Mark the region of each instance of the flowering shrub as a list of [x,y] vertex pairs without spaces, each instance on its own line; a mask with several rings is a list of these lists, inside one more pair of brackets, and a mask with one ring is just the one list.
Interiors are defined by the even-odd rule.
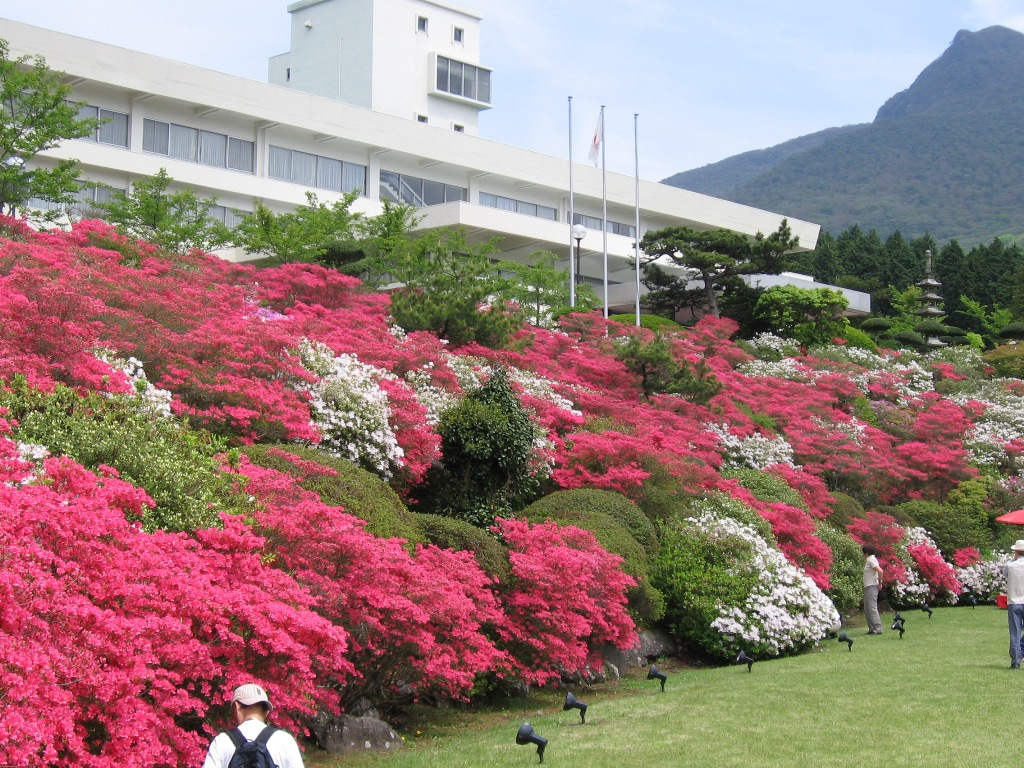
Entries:
[[816,586],[751,527],[716,513],[701,502],[694,506],[695,516],[676,523],[664,536],[655,584],[665,593],[668,604],[666,616],[677,638],[697,643],[705,652],[720,658],[732,657],[740,649],[763,657],[798,651],[823,638],[840,618],[832,603]]
[[531,524],[521,520],[497,519],[494,530],[509,548],[513,576],[499,589],[506,616],[498,629],[499,644],[511,657],[513,671],[528,682],[541,684],[563,675],[601,669],[601,648],[607,643],[621,649],[631,647],[636,638],[634,626],[626,608],[626,592],[636,582],[619,569],[621,558],[602,550],[591,533],[572,526],[561,527],[554,523]]
[[119,765],[186,765],[199,763],[212,733],[194,728],[185,731],[176,722],[200,723],[223,709],[224,692],[245,680],[257,679],[273,691],[281,725],[292,726],[319,707],[335,712],[337,697],[325,687],[326,673],[346,675],[345,633],[311,611],[312,599],[289,575],[264,567],[261,541],[236,517],[194,539],[182,534],[144,533],[135,523],[152,500],[109,471],[92,474],[66,457],[44,459],[39,479],[22,482],[33,467],[19,459],[13,442],[0,438],[0,684],[5,713],[0,722],[0,764],[108,767]]
[[1004,567],[1012,559],[1008,553],[996,553],[987,558],[956,569],[956,576],[965,591],[969,591],[979,602],[988,603],[994,603],[998,595],[1004,591],[1005,584]]
[[391,413],[386,392],[378,386],[381,379],[394,378],[391,374],[360,362],[355,355],[343,354],[336,357],[326,345],[303,338],[298,349],[303,368],[319,377],[316,382],[303,386],[311,395],[310,408],[314,423],[320,434],[320,446],[331,454],[343,457],[372,471],[386,479],[391,478],[401,464],[404,453],[390,424]]

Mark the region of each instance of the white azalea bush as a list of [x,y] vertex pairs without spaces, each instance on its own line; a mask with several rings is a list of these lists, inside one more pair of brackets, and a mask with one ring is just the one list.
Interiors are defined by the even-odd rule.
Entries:
[[111,368],[124,374],[128,379],[136,395],[140,400],[144,408],[157,416],[170,417],[172,392],[154,386],[148,379],[141,361],[133,357],[125,359],[117,357],[115,351],[105,348],[99,348],[94,351],[95,356],[100,360],[108,364]]
[[390,424],[391,413],[386,392],[377,383],[384,378],[396,378],[390,373],[359,361],[355,355],[345,354],[336,357],[330,348],[318,342],[303,339],[298,351],[303,367],[318,377],[318,382],[303,387],[310,393],[310,407],[313,423],[321,433],[320,449],[356,463],[386,479],[390,479],[402,465],[404,453]]
[[727,424],[707,424],[707,430],[718,437],[723,455],[724,467],[746,467],[759,470],[778,464],[783,464],[793,467],[797,466],[794,460],[794,450],[783,436],[770,437],[759,433],[743,437],[732,434]]
[[[958,567],[956,571],[957,577],[966,591],[974,595],[979,602],[986,603],[994,603],[998,595],[1004,591],[1005,583],[1004,568],[1011,559],[1010,553],[994,553],[988,558],[964,567]],[[965,602],[962,595],[960,602]]]
[[[831,600],[803,572],[787,561],[783,554],[755,526],[726,515],[720,498],[695,503],[692,516],[666,527],[653,583],[666,595],[666,622],[678,643],[696,648],[721,659],[733,658],[741,650],[762,658],[794,653],[806,649],[829,634],[839,622],[839,615]],[[744,517],[757,514],[747,509]]]

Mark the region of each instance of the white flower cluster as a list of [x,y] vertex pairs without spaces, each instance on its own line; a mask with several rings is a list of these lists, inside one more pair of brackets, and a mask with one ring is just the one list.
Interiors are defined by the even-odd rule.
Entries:
[[997,595],[1003,592],[1005,583],[1004,568],[1012,557],[1007,553],[999,553],[994,555],[992,559],[981,561],[973,565],[956,569],[956,574],[964,589],[974,594],[977,599],[986,602],[994,602]]
[[805,382],[811,380],[812,376],[809,370],[792,358],[785,358],[778,360],[761,360],[757,359],[739,364],[737,370],[747,376],[757,378],[776,378],[794,381]]
[[718,437],[723,451],[723,459],[726,466],[737,467],[746,467],[761,470],[776,464],[784,464],[795,468],[793,447],[781,436],[773,438],[757,433],[743,438],[731,433],[727,424],[705,424],[707,430]]
[[142,403],[144,408],[154,414],[165,417],[171,417],[171,404],[172,395],[170,391],[155,387],[148,380],[142,362],[132,356],[126,359],[117,358],[113,350],[105,348],[99,348],[94,351],[95,356],[100,360],[106,363],[112,368],[125,374],[130,381],[136,395]]
[[302,387],[311,394],[310,405],[313,423],[321,433],[320,448],[361,465],[385,479],[390,479],[402,464],[404,453],[390,424],[391,413],[386,394],[377,384],[381,379],[396,378],[388,372],[360,362],[355,355],[345,354],[335,357],[330,347],[304,338],[300,343],[299,354],[303,367],[320,378],[318,382]]
[[44,475],[42,461],[52,455],[45,445],[16,441],[15,443],[20,459],[33,465],[33,468],[16,482],[6,482],[7,486],[25,486],[37,481]]
[[429,425],[434,426],[438,424],[443,413],[458,402],[458,398],[452,393],[433,384],[432,371],[434,364],[429,361],[421,368],[408,371],[405,375],[405,380],[412,386],[418,401],[427,411],[426,420]]
[[847,436],[856,443],[860,443],[862,439],[867,426],[864,422],[852,416],[848,421],[829,421],[816,416],[812,418],[812,422],[825,429],[841,433]]
[[903,543],[904,547],[912,545],[924,545],[937,550],[937,546],[934,541],[929,535],[927,529],[920,527],[905,527],[904,532]]
[[965,445],[977,466],[997,468],[1005,466],[1008,458],[1005,449],[1006,445],[1015,440],[1024,440],[1024,399],[1007,391],[999,381],[989,381],[981,384],[974,392],[955,395],[951,399],[962,405],[972,400],[982,403],[985,412],[977,418],[966,436]]
[[767,332],[757,335],[747,343],[754,348],[755,354],[762,360],[780,360],[785,357],[796,356],[800,351],[800,345],[797,340],[783,338]]
[[889,585],[892,601],[899,605],[921,605],[929,599],[930,585],[922,580],[916,569],[907,567],[906,572],[906,583],[895,582]]
[[703,531],[717,536],[741,539],[748,544],[751,554],[750,561],[736,563],[736,568],[754,572],[757,576],[756,585],[742,606],[718,604],[719,617],[712,621],[711,627],[722,635],[722,651],[730,652],[740,646],[757,652],[775,655],[811,644],[826,636],[839,621],[839,615],[830,599],[803,573],[750,527],[728,517],[720,517],[698,503],[694,508],[700,515],[687,521]]

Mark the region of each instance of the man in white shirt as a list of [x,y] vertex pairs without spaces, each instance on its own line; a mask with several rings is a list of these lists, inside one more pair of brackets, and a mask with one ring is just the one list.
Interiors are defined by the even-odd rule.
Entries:
[[[255,741],[264,729],[268,727],[266,720],[273,707],[264,689],[257,684],[249,683],[235,689],[231,703],[233,715],[239,731],[244,739]],[[294,738],[284,730],[275,729],[266,744],[266,749],[278,768],[304,768],[301,753]],[[202,768],[227,768],[237,748],[228,731],[217,735],[211,743]]]
[[862,545],[862,552],[866,556],[863,576],[864,596],[864,612],[868,627],[867,635],[882,635],[882,627],[880,615],[878,609],[878,595],[882,584],[883,570],[878,562],[876,549],[870,545]]
[[1004,571],[1006,582],[1006,587],[1010,643],[1009,650],[1011,661],[1011,669],[1019,669],[1024,651],[1021,644],[1022,640],[1022,627],[1024,627],[1024,540],[1018,540],[1010,548],[1014,553],[1014,559],[1005,566]]

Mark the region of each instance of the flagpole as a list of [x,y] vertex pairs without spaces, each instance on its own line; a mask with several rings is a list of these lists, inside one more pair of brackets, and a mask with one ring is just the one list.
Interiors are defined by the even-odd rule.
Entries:
[[573,159],[572,101],[573,97],[569,95],[568,100],[569,167],[569,219],[568,223],[569,241],[569,307],[575,309],[576,299],[576,291],[575,287],[576,281],[573,246],[574,204]]
[[604,118],[605,105],[602,105],[600,114],[601,132],[600,142],[601,148],[602,188],[602,225],[603,247],[603,273],[604,307],[603,315],[606,320],[609,316],[609,282],[608,277],[607,200],[606,167],[605,131]]
[[641,283],[640,276],[640,254],[639,250],[640,230],[640,186],[638,152],[638,113],[634,113],[634,137],[635,159],[635,231],[634,235],[636,286],[636,301],[635,306],[637,327],[641,327],[640,292]]

